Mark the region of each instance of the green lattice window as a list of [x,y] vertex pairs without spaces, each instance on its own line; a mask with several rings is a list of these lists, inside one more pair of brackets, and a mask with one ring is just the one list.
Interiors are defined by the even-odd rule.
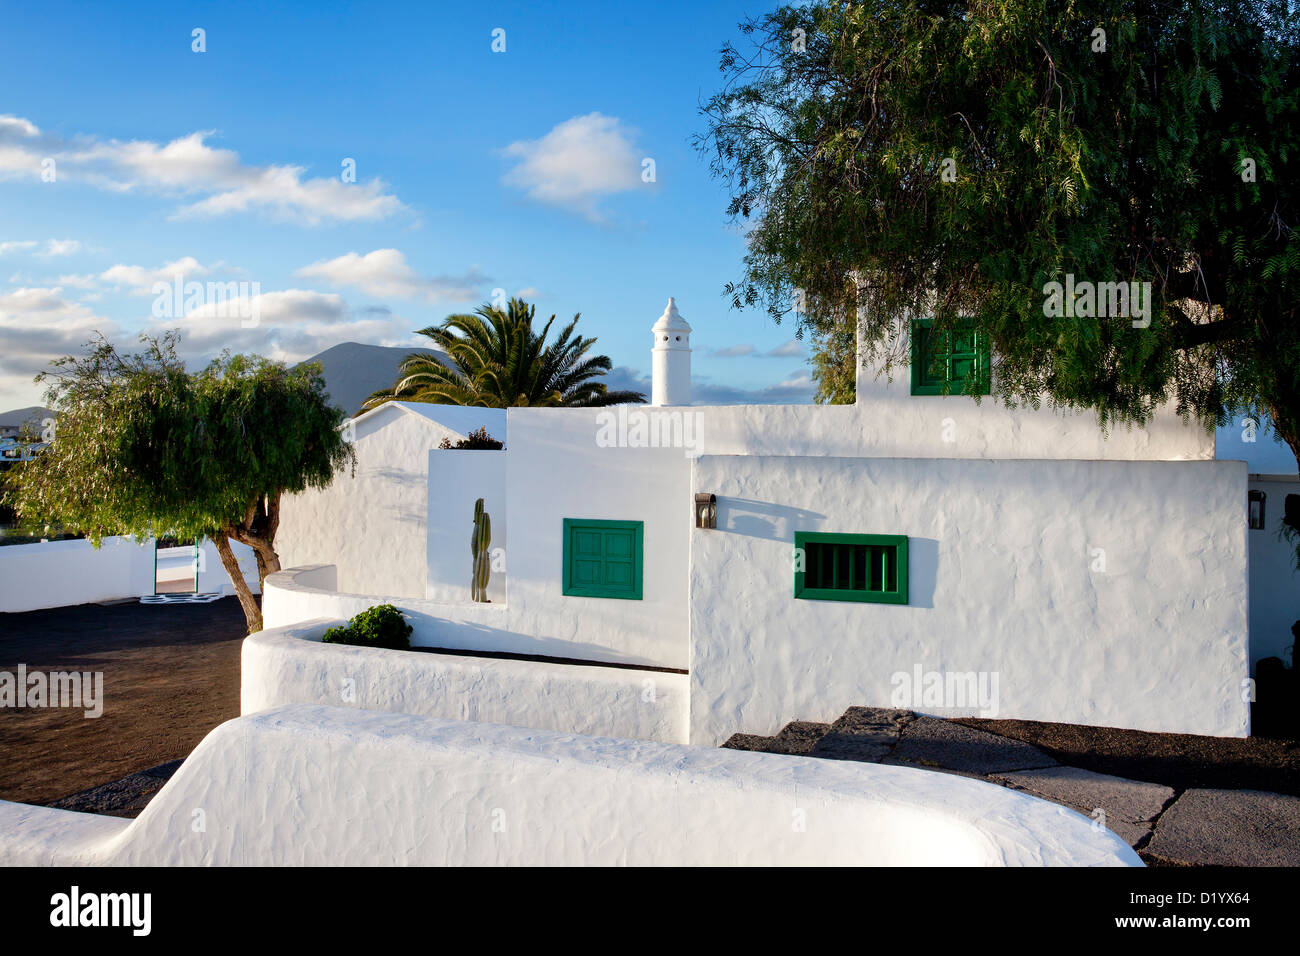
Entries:
[[796,532],[794,597],[799,599],[908,604],[908,540],[907,536],[806,532]]
[[932,319],[916,319],[911,323],[911,395],[990,395],[990,351],[986,334],[973,329],[936,330]]
[[643,522],[565,518],[563,524],[563,594],[572,596],[642,600],[643,558]]

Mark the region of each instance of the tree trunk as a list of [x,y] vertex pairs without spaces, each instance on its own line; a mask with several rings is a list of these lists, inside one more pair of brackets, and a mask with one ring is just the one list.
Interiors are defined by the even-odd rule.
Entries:
[[255,633],[261,630],[263,625],[261,610],[245,579],[231,548],[228,535],[223,531],[214,536],[214,542],[221,560],[234,586],[246,619],[249,634]]
[[[229,538],[246,545],[253,549],[257,565],[260,590],[265,594],[265,578],[281,569],[280,560],[273,545],[280,519],[280,492],[264,498],[259,497],[250,502],[241,524],[231,526],[225,529]],[[224,552],[221,557],[234,582],[249,621],[250,633],[261,631],[263,622],[260,610],[256,612],[255,620],[250,614],[249,603],[244,601],[246,591],[251,602],[252,595],[238,570],[232,553],[228,562]],[[226,550],[230,551],[228,542],[224,542]]]

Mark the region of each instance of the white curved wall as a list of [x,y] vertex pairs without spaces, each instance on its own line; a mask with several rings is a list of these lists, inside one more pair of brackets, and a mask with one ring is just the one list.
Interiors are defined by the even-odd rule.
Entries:
[[[718,529],[691,531],[692,743],[717,743],[736,731],[770,735],[790,720],[833,721],[848,705],[894,706],[892,674],[921,672],[998,675],[998,717],[1224,736],[1246,736],[1250,717],[1241,682],[1248,676],[1245,464],[1238,462],[1091,462],[702,457],[695,463],[695,488],[718,496]],[[909,536],[911,597],[908,606],[793,599],[793,535],[796,530]],[[977,708],[934,711],[950,717]]]
[[558,734],[510,727],[324,707],[294,706],[231,720],[210,733],[135,821],[0,802],[0,865],[1050,865],[1141,865],[1130,846],[1071,810],[1004,788],[954,775],[905,768]]
[[684,743],[688,740],[688,680],[687,675],[626,669],[400,651],[320,643],[325,628],[344,622],[326,619],[294,627],[265,630],[243,641],[241,672],[241,712],[247,714],[288,704],[323,704],[461,720],[499,723],[571,733]]

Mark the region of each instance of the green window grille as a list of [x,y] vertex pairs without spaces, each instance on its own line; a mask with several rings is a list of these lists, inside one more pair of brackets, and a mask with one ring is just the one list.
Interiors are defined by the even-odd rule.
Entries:
[[911,395],[990,395],[990,352],[987,335],[972,328],[939,330],[933,327],[933,319],[918,319],[911,322]]
[[798,599],[900,604],[908,604],[908,537],[900,535],[880,535],[795,532],[796,561],[794,597]]
[[643,522],[565,518],[563,522],[563,594],[570,596],[642,600],[643,556]]

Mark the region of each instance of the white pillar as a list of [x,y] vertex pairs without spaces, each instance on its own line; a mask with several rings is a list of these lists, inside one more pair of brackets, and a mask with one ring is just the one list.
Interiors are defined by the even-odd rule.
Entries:
[[689,336],[692,329],[678,312],[674,299],[670,297],[666,309],[653,327],[652,368],[652,389],[651,406],[689,405],[691,401],[690,358]]

